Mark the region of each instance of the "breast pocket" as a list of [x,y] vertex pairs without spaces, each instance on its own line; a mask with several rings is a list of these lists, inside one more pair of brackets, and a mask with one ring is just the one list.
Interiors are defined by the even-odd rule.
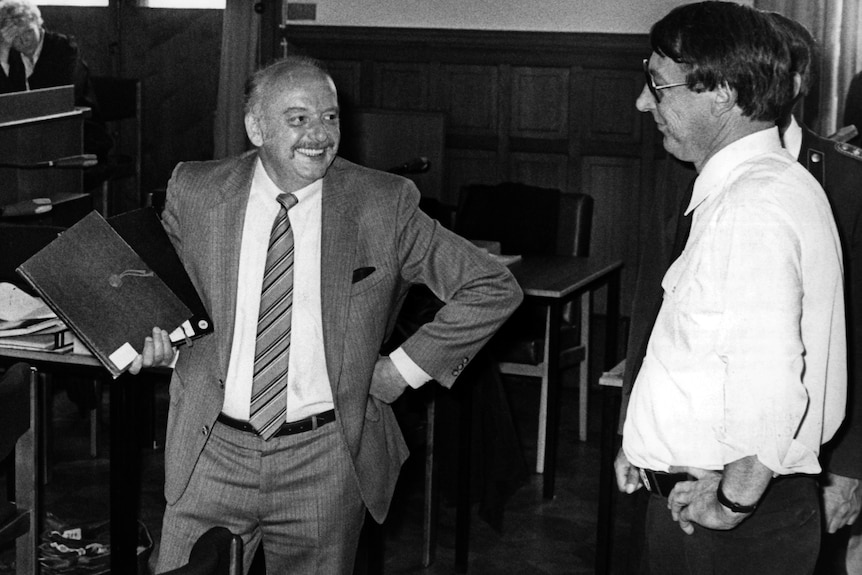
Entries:
[[367,268],[359,268],[353,273],[363,276],[352,284],[350,294],[352,298],[363,293],[371,289],[385,279],[386,275],[385,270],[380,268],[376,268],[367,275],[364,275]]

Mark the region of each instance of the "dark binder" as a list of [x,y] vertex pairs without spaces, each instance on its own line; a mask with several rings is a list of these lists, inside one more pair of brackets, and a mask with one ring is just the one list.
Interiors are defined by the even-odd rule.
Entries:
[[[170,331],[177,344],[212,331],[212,324],[177,255],[154,213],[140,210],[110,223],[93,211],[19,266],[17,270],[110,372],[114,378],[127,369],[155,325]],[[194,295],[189,296],[189,285]]]
[[126,243],[130,245],[147,265],[161,278],[192,312],[185,334],[193,339],[213,331],[212,321],[196,289],[165,231],[157,214],[152,208],[142,208],[108,218],[108,222]]

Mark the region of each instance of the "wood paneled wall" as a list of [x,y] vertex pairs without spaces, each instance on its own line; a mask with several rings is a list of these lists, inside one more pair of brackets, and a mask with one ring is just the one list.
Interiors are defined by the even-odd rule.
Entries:
[[354,107],[446,112],[447,123],[442,201],[456,205],[462,184],[512,181],[587,193],[594,197],[595,209],[591,254],[597,258],[625,260],[622,308],[627,313],[639,245],[638,230],[641,212],[646,211],[654,191],[658,139],[652,118],[635,110],[634,103],[644,84],[641,61],[650,51],[647,37],[639,35],[438,30],[422,29],[297,26],[273,31],[286,37],[290,49],[324,60],[337,83],[345,115]]

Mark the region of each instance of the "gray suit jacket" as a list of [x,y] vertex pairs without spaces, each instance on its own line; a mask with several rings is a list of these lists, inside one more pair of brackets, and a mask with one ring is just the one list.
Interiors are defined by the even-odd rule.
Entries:
[[[521,301],[521,292],[510,273],[468,242],[446,230],[418,209],[419,192],[408,179],[364,168],[337,157],[324,179],[322,194],[321,291],[325,354],[340,433],[353,459],[364,502],[377,522],[385,518],[401,466],[408,452],[391,407],[369,394],[373,371],[381,346],[391,331],[406,290],[413,283],[425,283],[446,304],[431,323],[425,325],[403,344],[404,351],[425,371],[444,386],[451,386],[465,366]],[[233,334],[242,225],[257,155],[253,151],[239,157],[213,162],[179,164],[169,184],[163,223],[213,319],[215,331],[181,352],[171,383],[171,396],[166,445],[166,498],[170,504],[181,496],[223,404],[225,382]],[[354,269],[374,267],[372,274],[353,283]]]

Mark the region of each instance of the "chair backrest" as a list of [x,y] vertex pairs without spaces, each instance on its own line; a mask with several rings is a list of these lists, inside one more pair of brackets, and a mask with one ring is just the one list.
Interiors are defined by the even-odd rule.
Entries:
[[242,571],[242,541],[239,535],[235,535],[227,528],[220,526],[211,528],[199,537],[191,550],[189,559],[186,565],[164,573],[163,575],[240,575]]
[[462,187],[455,219],[455,232],[467,239],[500,241],[503,254],[553,254],[586,256],[589,252],[593,201],[590,196],[580,193],[563,193],[558,189],[544,188],[517,183],[506,182],[496,185],[473,184]]

